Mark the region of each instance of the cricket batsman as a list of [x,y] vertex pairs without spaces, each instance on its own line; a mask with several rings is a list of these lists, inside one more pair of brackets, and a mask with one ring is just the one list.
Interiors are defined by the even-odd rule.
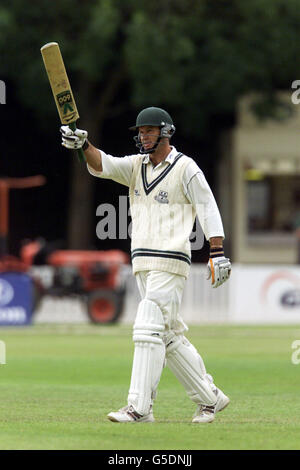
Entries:
[[202,172],[194,160],[178,151],[170,142],[175,130],[172,118],[164,109],[150,106],[139,113],[135,125],[129,128],[137,133],[134,138],[140,153],[119,158],[112,156],[98,149],[89,142],[87,131],[78,129],[74,131],[68,126],[61,126],[62,145],[69,149],[83,149],[88,171],[95,177],[110,179],[128,187],[132,220],[131,253],[133,270],[141,297],[133,328],[134,356],[127,405],[119,410],[108,414],[109,421],[125,423],[154,422],[153,405],[163,368],[167,365],[184,387],[188,396],[198,406],[191,422],[196,423],[211,423],[215,418],[216,414],[227,406],[230,400],[214,383],[212,376],[208,374],[201,356],[184,335],[188,329],[180,315],[180,306],[191,263],[191,250],[189,237],[197,215],[210,249],[207,278],[214,289],[229,279],[231,268],[230,260],[224,256],[223,244],[224,234],[221,217],[213,194]]

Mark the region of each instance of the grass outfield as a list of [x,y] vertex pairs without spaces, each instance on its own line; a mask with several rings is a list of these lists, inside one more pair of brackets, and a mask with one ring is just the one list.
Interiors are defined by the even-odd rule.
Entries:
[[300,339],[300,326],[290,327],[254,327],[210,326],[192,327],[187,336],[203,355],[208,371],[214,375],[215,381],[231,399],[231,405],[219,414],[213,424],[192,424],[191,420],[195,407],[185,394],[184,390],[168,369],[164,369],[154,410],[156,422],[133,425],[112,423],[105,418],[107,413],[125,405],[129,383],[133,350],[131,339],[131,328],[126,326],[48,326],[39,325],[26,328],[0,328],[0,339],[6,343],[6,365],[0,365],[1,398],[0,403],[0,449],[60,449],[139,450],[258,449],[300,449],[300,366],[291,363],[292,350],[291,345],[295,339]]

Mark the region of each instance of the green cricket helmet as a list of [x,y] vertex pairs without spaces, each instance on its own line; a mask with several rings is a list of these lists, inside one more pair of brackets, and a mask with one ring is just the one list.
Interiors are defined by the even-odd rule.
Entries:
[[130,127],[129,129],[134,131],[139,129],[139,127],[144,126],[154,126],[160,128],[160,134],[156,142],[152,148],[147,150],[144,149],[141,141],[139,135],[135,136],[134,139],[139,150],[141,154],[148,153],[153,153],[159,144],[159,143],[162,138],[171,138],[175,131],[175,127],[172,119],[170,115],[164,110],[160,108],[154,107],[149,107],[144,109],[139,113],[137,117],[135,126]]

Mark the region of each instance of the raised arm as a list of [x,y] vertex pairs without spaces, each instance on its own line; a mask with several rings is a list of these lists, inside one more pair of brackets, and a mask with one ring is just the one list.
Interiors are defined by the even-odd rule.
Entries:
[[129,187],[132,173],[132,163],[134,156],[116,157],[109,155],[92,145],[88,140],[88,134],[86,130],[76,129],[75,131],[71,130],[69,126],[62,126],[60,129],[62,136],[62,145],[68,149],[76,150],[80,148],[83,150],[87,166],[88,171],[94,176],[106,179],[109,179]]
[[102,158],[101,151],[95,147],[87,140],[86,141],[87,147],[83,148],[87,164],[95,171],[98,172],[102,172],[103,168],[102,167]]

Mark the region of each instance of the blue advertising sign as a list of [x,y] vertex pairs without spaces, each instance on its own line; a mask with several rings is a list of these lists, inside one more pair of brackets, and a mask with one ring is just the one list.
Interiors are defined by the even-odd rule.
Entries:
[[0,274],[0,326],[16,325],[14,326],[23,325],[27,325],[31,323],[32,317],[33,293],[33,286],[32,279],[27,274],[21,273],[4,272]]

